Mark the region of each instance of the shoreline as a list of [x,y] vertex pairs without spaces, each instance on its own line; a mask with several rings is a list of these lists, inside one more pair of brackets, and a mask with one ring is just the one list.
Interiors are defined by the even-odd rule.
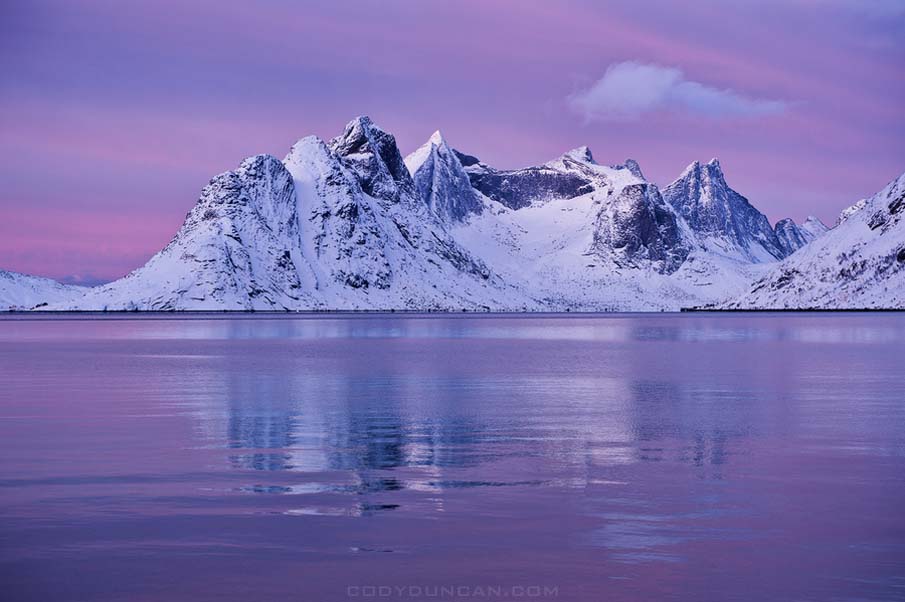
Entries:
[[792,314],[875,313],[905,313],[905,308],[785,309],[738,309],[682,308],[675,311],[499,311],[473,310],[407,310],[389,309],[355,310],[334,309],[330,310],[103,310],[10,310],[0,311],[0,321],[55,319],[88,319],[105,318],[113,320],[144,319],[249,319],[258,317],[265,318],[311,318],[336,316],[345,318],[379,316],[419,317],[423,318],[440,317],[497,317],[533,317],[540,318],[563,317],[599,317],[639,315],[649,316],[660,315],[702,314]]

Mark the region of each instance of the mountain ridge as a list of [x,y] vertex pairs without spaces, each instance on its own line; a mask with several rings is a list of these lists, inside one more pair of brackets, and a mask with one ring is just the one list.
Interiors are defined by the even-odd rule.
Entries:
[[[575,148],[544,164],[501,171],[452,146],[439,131],[404,159],[393,136],[362,115],[329,142],[309,135],[295,143],[282,161],[270,155],[257,155],[242,161],[237,168],[212,178],[172,241],[145,264],[122,279],[66,297],[47,298],[51,310],[344,310],[369,309],[542,311],[662,311],[694,306],[722,306],[767,278],[786,262],[834,233],[818,220],[781,220],[774,225],[743,196],[730,187],[718,159],[692,163],[663,190],[645,178],[640,165],[630,158],[620,165],[600,166],[587,146]],[[868,202],[842,213],[841,225],[861,217]],[[887,210],[889,223],[898,223],[898,211]]]

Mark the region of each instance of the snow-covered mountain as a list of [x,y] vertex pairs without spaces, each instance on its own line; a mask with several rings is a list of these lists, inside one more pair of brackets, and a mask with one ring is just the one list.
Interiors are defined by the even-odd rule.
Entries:
[[405,163],[414,180],[418,193],[431,210],[439,217],[448,222],[462,222],[471,214],[479,213],[484,209],[479,193],[472,188],[469,178],[454,151],[448,146],[441,133],[437,130],[425,144],[405,159]]
[[422,200],[391,135],[378,128],[365,116],[349,122],[342,135],[327,143],[314,137],[301,139],[282,162],[266,154],[247,159],[236,169],[213,178],[172,242],[145,265],[122,279],[91,290],[79,299],[54,305],[59,309],[101,310],[177,310],[196,309],[239,310],[443,308],[537,308],[533,300],[499,279],[481,260],[471,255],[453,239],[438,216]]
[[289,307],[306,295],[301,282],[304,274],[293,255],[299,234],[295,195],[291,175],[279,160],[269,155],[259,155],[245,160],[238,169],[215,176],[202,191],[200,198],[171,242],[145,265],[124,278],[90,290],[84,296],[63,306],[86,310],[251,309]]
[[809,216],[801,225],[796,224],[790,217],[777,222],[774,227],[774,231],[785,256],[790,255],[826,232],[830,229],[817,218],[813,216]]
[[41,304],[63,302],[79,296],[87,290],[84,286],[65,285],[51,279],[28,275],[4,270],[0,270],[0,311],[32,309]]
[[905,308],[905,173],[874,196],[843,212],[844,218],[836,227],[802,248],[777,265],[748,289],[723,307],[768,309],[805,308],[838,309],[843,308]]
[[726,182],[719,160],[713,159],[704,165],[696,161],[689,165],[677,179],[663,190],[663,197],[686,221],[702,242],[706,243],[714,251],[740,257],[751,262],[760,263],[774,261],[786,255],[768,219],[749,203],[747,199],[729,187]]
[[475,188],[483,194],[488,209],[453,229],[453,235],[475,254],[484,258],[505,280],[534,295],[547,309],[614,310],[667,310],[719,300],[741,290],[761,268],[752,262],[709,251],[691,228],[663,199],[656,185],[646,181],[638,164],[630,159],[620,166],[599,166],[587,147],[581,147],[543,165],[508,171],[497,170],[464,153],[456,152]]
[[[502,171],[450,146],[438,131],[423,146],[403,160],[393,136],[360,116],[328,143],[314,136],[298,140],[283,160],[261,154],[212,179],[173,240],[143,266],[122,279],[72,297],[38,295],[54,309],[105,310],[302,310],[306,309],[525,310],[676,310],[682,307],[712,305],[737,298],[754,283],[768,280],[779,259],[793,253],[783,266],[817,247],[829,249],[838,231],[853,229],[863,212],[855,212],[828,234],[818,220],[810,219],[800,226],[786,219],[772,229],[767,218],[727,184],[718,161],[694,163],[661,193],[632,159],[615,166],[598,165],[588,147],[580,147],[542,165]],[[894,272],[877,268],[877,283]]]

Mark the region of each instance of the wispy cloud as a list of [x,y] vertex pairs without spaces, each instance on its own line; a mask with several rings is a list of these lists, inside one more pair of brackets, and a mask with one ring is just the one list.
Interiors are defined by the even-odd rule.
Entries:
[[702,83],[686,79],[682,71],[676,68],[630,61],[610,65],[603,77],[588,88],[570,96],[568,100],[570,107],[588,121],[634,119],[645,113],[657,111],[670,111],[694,114],[714,118],[761,116],[785,112],[788,105],[784,101],[752,98],[728,89],[721,89]]

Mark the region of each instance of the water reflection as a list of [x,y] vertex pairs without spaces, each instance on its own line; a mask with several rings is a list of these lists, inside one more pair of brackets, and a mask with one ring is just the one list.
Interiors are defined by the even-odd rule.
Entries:
[[[608,336],[576,339],[565,347],[550,350],[550,338],[527,339],[512,360],[523,368],[513,375],[512,365],[486,363],[487,329],[507,331],[506,340],[525,337],[524,327],[516,321],[483,328],[475,339],[468,332],[477,327],[463,320],[377,322],[357,319],[266,323],[265,334],[280,342],[254,356],[244,348],[263,336],[255,321],[227,323],[233,343],[203,367],[209,382],[195,406],[202,423],[199,430],[211,445],[229,448],[228,462],[237,470],[296,474],[295,481],[259,479],[239,489],[245,493],[291,495],[342,494],[358,516],[413,506],[441,509],[444,493],[465,488],[530,487],[580,489],[592,505],[602,483],[619,483],[620,468],[638,464],[688,465],[701,479],[719,481],[735,453],[745,453],[746,439],[769,427],[774,419],[759,401],[773,387],[762,373],[783,374],[769,363],[739,367],[733,358],[709,357],[710,366],[686,366],[680,347],[702,337],[670,324],[652,327],[624,321],[610,327],[588,326],[591,331]],[[393,337],[413,330],[431,335],[425,343]],[[756,391],[741,384],[753,376],[762,383]],[[678,346],[675,350],[649,344],[653,340]],[[563,364],[562,357],[575,356],[577,364]],[[293,338],[300,330],[317,335]],[[580,328],[581,324],[565,324],[566,329]],[[326,480],[333,486],[311,485]]]
[[[268,598],[339,599],[350,574],[369,582],[412,583],[411,560],[432,580],[534,576],[562,584],[563,599],[610,598],[616,580],[626,580],[622,599],[661,599],[663,581],[691,598],[714,597],[713,583],[723,579],[718,598],[751,591],[750,599],[825,599],[848,586],[846,597],[889,599],[898,582],[905,451],[905,391],[899,366],[905,337],[902,316],[759,316],[455,317],[434,318],[200,319],[7,323],[0,325],[0,440],[6,460],[0,485],[0,534],[18,545],[0,549],[0,559],[35,573],[69,567],[56,582],[69,583],[89,565],[105,569],[124,557],[130,562],[115,590],[129,596],[134,570],[149,567],[135,582],[143,584],[188,566],[181,578],[206,592],[228,579],[222,599],[253,590]],[[775,595],[762,573],[785,579],[782,597]],[[99,592],[79,592],[50,598],[103,599]],[[589,585],[584,592],[568,591],[565,582]],[[816,573],[829,576],[814,590]]]

